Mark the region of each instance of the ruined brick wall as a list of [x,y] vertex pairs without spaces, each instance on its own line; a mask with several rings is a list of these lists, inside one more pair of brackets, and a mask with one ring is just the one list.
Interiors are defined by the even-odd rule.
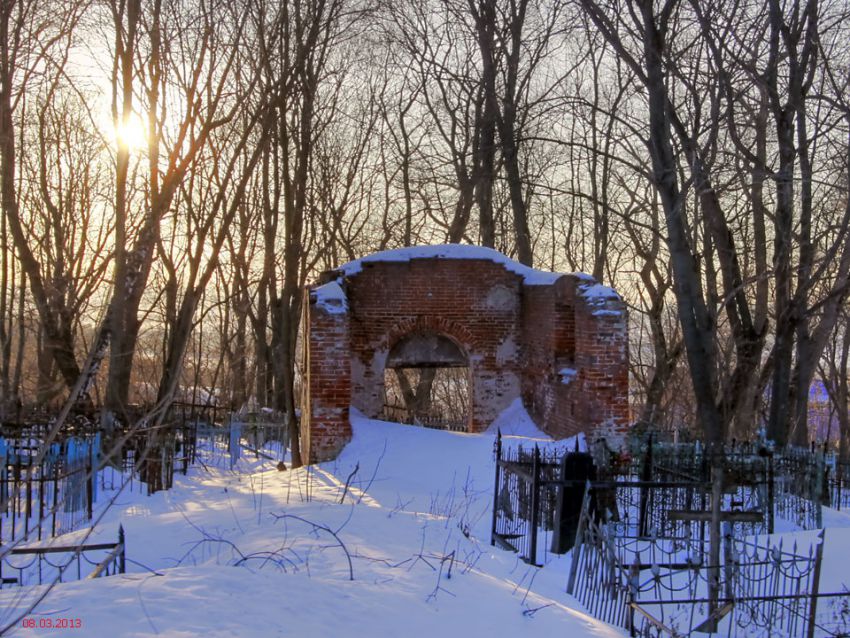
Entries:
[[588,423],[609,437],[622,437],[626,434],[630,420],[628,398],[628,355],[627,310],[623,301],[612,291],[592,282],[577,282],[575,314],[576,330],[576,369],[580,371],[580,390],[583,400],[577,404],[579,408],[574,426],[576,430],[588,431]]
[[529,287],[525,292],[522,321],[523,354],[522,395],[524,406],[537,424],[553,423],[558,411],[555,391],[557,387],[557,366],[554,346],[556,329],[555,300],[551,287]]
[[521,396],[526,408],[540,427],[558,439],[603,425],[621,431],[628,422],[626,311],[622,302],[611,290],[597,285],[586,276],[552,275],[542,281],[522,275],[532,271],[507,260],[429,257],[380,260],[380,253],[374,259],[331,274],[331,283],[308,288],[305,306],[306,375],[302,405],[302,435],[306,458],[313,462],[333,458],[350,439],[349,404],[371,418],[380,415],[384,399],[384,372],[388,353],[398,341],[414,334],[436,334],[449,338],[468,356],[471,387],[469,432],[482,431],[516,398]]
[[599,285],[586,275],[564,275],[551,287],[527,287],[523,316],[523,339],[525,344],[522,375],[524,404],[532,417],[546,432],[556,438],[565,438],[581,432],[591,434],[593,430],[604,430],[607,437],[625,434],[629,422],[628,386],[627,314],[624,302],[611,290]]
[[315,302],[307,291],[304,302],[303,338],[305,342],[303,368],[306,372],[302,384],[301,419],[302,456],[309,462],[313,462],[335,458],[351,438],[351,427],[349,417],[349,407],[351,403],[351,384],[349,346],[350,341],[349,316],[339,308]]
[[433,332],[451,338],[466,354],[469,361],[472,390],[469,431],[482,431],[519,393],[519,327],[521,277],[490,261],[455,261],[439,259],[421,259],[407,262],[364,264],[363,271],[346,281],[351,320],[352,404],[368,416],[375,417],[381,412],[384,393],[384,367],[388,353],[398,340],[417,332]]

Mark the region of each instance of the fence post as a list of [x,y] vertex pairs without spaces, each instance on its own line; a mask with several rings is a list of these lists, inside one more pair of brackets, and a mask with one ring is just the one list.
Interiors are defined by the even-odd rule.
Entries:
[[119,558],[119,573],[124,574],[126,566],[125,551],[125,533],[122,525],[119,524],[118,541],[121,547]]
[[24,533],[27,537],[29,533],[29,520],[31,515],[32,487],[32,471],[33,466],[32,463],[33,457],[29,457],[26,475],[26,494],[25,517],[25,528]]
[[640,589],[640,556],[638,554],[629,569],[628,590],[628,624],[629,634],[632,638],[637,635],[634,620],[634,614],[635,610],[631,603],[636,603],[639,587]]
[[[640,489],[639,527],[639,536],[647,536],[647,520],[649,495],[648,488],[643,484]],[[653,459],[652,457],[653,435],[651,431],[648,436],[647,451],[641,473],[641,481],[648,484],[652,479],[652,473]]]
[[19,448],[16,453],[15,463],[13,467],[13,489],[9,492],[11,501],[12,523],[11,527],[12,539],[16,538],[16,520],[20,511],[20,492],[21,470],[21,453]]
[[38,534],[38,540],[42,540],[42,524],[44,516],[45,498],[44,490],[45,482],[45,477],[44,475],[46,462],[42,461],[39,472],[39,511]]
[[573,595],[580,560],[583,547],[583,538],[588,516],[590,515],[589,509],[590,499],[590,485],[589,481],[586,485],[576,536],[571,559],[570,570],[566,590],[568,594]]
[[807,638],[814,638],[816,625],[816,615],[822,559],[825,540],[825,529],[821,529],[818,537],[819,541],[815,554],[815,562],[811,592],[811,599],[809,613],[809,620],[807,634]]
[[58,508],[58,492],[59,470],[59,463],[54,463],[53,501],[51,509],[52,509],[51,537],[56,537],[56,516]]
[[86,500],[87,516],[90,521],[93,517],[93,498],[94,492],[93,488],[94,474],[94,467],[90,456],[86,465],[86,473],[85,477],[86,481]]
[[735,571],[733,564],[733,550],[732,523],[724,520],[723,527],[724,557],[723,561],[724,565],[724,591],[728,603],[734,599],[734,584],[733,582]]
[[497,432],[495,444],[495,478],[493,498],[491,534],[491,546],[495,546],[495,539],[497,520],[497,516],[498,494],[500,482],[501,458],[502,445],[500,428]]
[[198,426],[196,421],[192,421],[194,422],[190,422],[191,436],[191,453],[190,464],[194,464],[196,460],[197,442],[197,428]]
[[811,496],[814,503],[815,511],[815,527],[820,529],[823,525],[822,518],[823,499],[825,484],[824,486],[825,463],[825,454],[818,454],[813,445],[815,477],[813,483]]
[[535,444],[532,467],[532,483],[531,506],[531,519],[530,524],[531,530],[529,557],[528,557],[532,565],[538,565],[536,558],[537,554],[537,529],[539,522],[539,506],[540,478],[539,474],[540,456],[539,446]]
[[774,455],[771,451],[767,457],[768,465],[768,534],[774,534],[775,500],[775,478]]
[[[557,488],[555,502],[553,527],[550,551],[555,554],[563,554],[566,550],[564,520],[567,513],[565,513],[567,493],[566,481],[568,480],[567,476],[568,458],[571,455],[566,451],[560,459],[559,468],[559,477],[560,483]],[[576,447],[578,447],[578,442],[576,439]]]
[[709,555],[707,568],[708,588],[708,618],[704,626],[711,632],[717,632],[717,620],[716,613],[719,608],[721,569],[720,565],[721,537],[721,511],[723,495],[724,473],[724,466],[722,458],[722,450],[715,443],[711,447],[711,473],[712,477],[711,506],[711,518],[709,530]]
[[182,474],[187,476],[189,459],[189,430],[185,422],[182,424]]

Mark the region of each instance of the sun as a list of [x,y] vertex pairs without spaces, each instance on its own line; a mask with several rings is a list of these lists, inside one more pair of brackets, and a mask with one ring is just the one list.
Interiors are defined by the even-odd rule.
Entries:
[[116,121],[111,124],[111,136],[115,144],[120,148],[126,148],[132,151],[137,151],[145,149],[148,144],[148,138],[146,126],[140,117],[136,114],[132,114],[126,121]]

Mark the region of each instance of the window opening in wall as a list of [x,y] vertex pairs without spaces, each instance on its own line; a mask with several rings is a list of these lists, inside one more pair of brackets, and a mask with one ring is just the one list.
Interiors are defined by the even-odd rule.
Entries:
[[384,376],[384,400],[383,417],[387,420],[455,431],[468,431],[471,387],[467,355],[454,341],[442,335],[431,333],[416,333],[402,339],[389,351]]
[[383,418],[390,421],[412,424],[432,428],[463,432],[468,431],[470,386],[469,379],[469,367],[430,367],[386,368],[384,378],[385,396]]

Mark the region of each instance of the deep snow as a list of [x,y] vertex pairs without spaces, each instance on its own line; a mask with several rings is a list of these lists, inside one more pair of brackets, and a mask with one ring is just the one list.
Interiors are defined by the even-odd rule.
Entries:
[[[369,420],[353,415],[354,439],[335,462],[279,473],[271,462],[244,457],[232,473],[223,461],[207,468],[193,467],[187,477],[177,476],[172,490],[149,497],[128,491],[121,495],[86,542],[114,542],[119,521],[126,529],[128,574],[57,585],[30,618],[80,618],[81,629],[14,629],[15,636],[267,636],[514,636],[533,633],[576,637],[624,635],[587,615],[564,592],[568,562],[559,558],[540,571],[489,545],[489,512],[492,489],[494,431],[479,435],[459,434]],[[507,441],[548,441],[516,404],[507,411],[501,422]],[[22,612],[44,588],[0,589],[0,620],[4,626]],[[64,545],[86,533],[84,529],[53,541]]]
[[[187,477],[176,476],[174,489],[148,497],[130,490],[122,493],[86,542],[114,542],[120,522],[126,530],[128,574],[57,585],[30,618],[79,618],[81,629],[22,629],[19,622],[11,636],[188,636],[417,637],[557,635],[575,638],[624,636],[623,632],[585,614],[578,603],[564,592],[570,558],[554,558],[543,569],[530,568],[512,554],[489,546],[489,517],[493,484],[493,447],[496,429],[501,429],[507,443],[573,446],[575,442],[554,442],[538,430],[519,403],[513,403],[485,434],[469,435],[368,420],[355,412],[352,418],[354,439],[335,462],[279,473],[274,463],[245,454],[234,471],[227,470],[227,456],[220,453],[208,467],[194,466]],[[850,549],[850,515],[826,510],[826,551],[820,591],[840,591],[847,579],[844,559]],[[0,589],[0,623],[5,626],[45,590],[39,587]],[[785,542],[807,546],[816,540],[817,532],[785,532]],[[64,545],[87,533],[80,530],[52,541]]]

